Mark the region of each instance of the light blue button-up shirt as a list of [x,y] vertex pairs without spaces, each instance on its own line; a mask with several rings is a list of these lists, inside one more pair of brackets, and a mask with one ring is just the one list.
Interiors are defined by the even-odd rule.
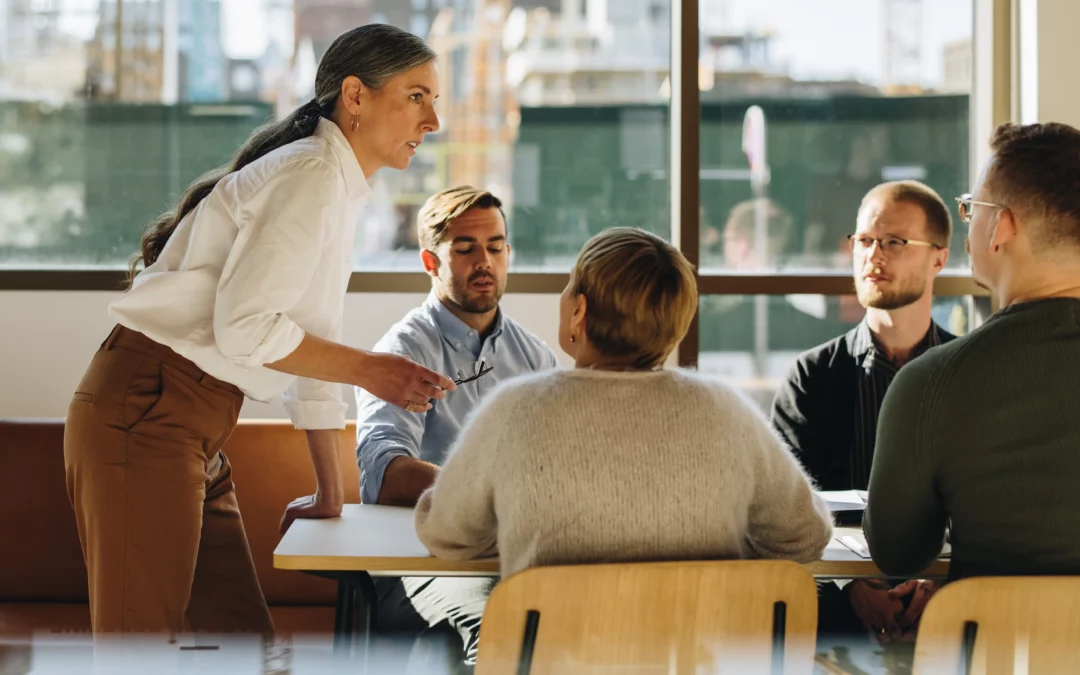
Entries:
[[459,433],[468,414],[475,409],[482,396],[501,382],[518,375],[556,367],[556,357],[544,342],[499,311],[492,331],[485,340],[451,312],[432,292],[423,305],[413,310],[376,344],[374,351],[399,354],[455,380],[471,377],[479,372],[480,361],[493,370],[474,381],[460,385],[443,399],[431,401],[434,407],[425,414],[410,413],[373,396],[365,390],[356,388],[358,442],[357,455],[360,471],[361,502],[376,504],[387,465],[397,456],[409,456],[440,466]]

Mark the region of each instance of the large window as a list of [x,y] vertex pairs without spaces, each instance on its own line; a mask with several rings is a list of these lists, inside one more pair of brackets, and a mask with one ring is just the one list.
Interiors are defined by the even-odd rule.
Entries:
[[516,269],[566,271],[584,240],[610,223],[631,224],[669,235],[668,78],[671,41],[668,0],[565,1],[561,0],[370,0],[366,2],[313,0],[8,0],[0,5],[0,55],[0,260],[6,266],[65,265],[121,266],[137,247],[143,225],[175,202],[187,184],[203,172],[228,162],[234,150],[259,123],[284,116],[311,97],[316,65],[329,44],[345,27],[383,21],[420,33],[440,56],[442,130],[425,143],[407,171],[382,170],[373,182],[374,197],[359,220],[355,259],[359,271],[417,270],[415,213],[426,198],[439,189],[462,183],[485,186],[502,198],[511,221]]
[[[934,188],[949,204],[970,185],[969,134],[973,16],[971,0],[917,0],[800,2],[796,0],[701,0],[700,113],[700,266],[707,293],[701,299],[697,350],[700,369],[727,375],[765,406],[800,352],[838,336],[859,323],[865,312],[852,294],[852,263],[845,235],[854,231],[859,203],[870,188],[887,180],[916,179]],[[938,297],[934,311],[935,321],[954,332],[966,332],[978,316],[969,297]],[[966,268],[963,224],[955,224],[949,268]],[[771,275],[770,295],[755,295],[749,284],[762,275]]]
[[[388,22],[423,35],[440,56],[442,130],[423,145],[408,171],[383,170],[373,182],[374,197],[357,224],[355,289],[419,290],[425,282],[418,272],[414,213],[430,193],[458,183],[484,186],[504,198],[514,246],[511,291],[557,292],[578,249],[590,235],[612,225],[632,225],[677,238],[698,258],[703,293],[699,323],[680,360],[741,379],[754,392],[769,391],[799,351],[839,334],[860,320],[861,310],[850,296],[850,258],[843,243],[864,192],[884,179],[915,178],[937,189],[949,203],[969,185],[973,0],[698,0],[698,33],[690,36],[668,0],[0,0],[0,280],[6,271],[70,269],[120,270],[137,247],[144,224],[175,203],[188,182],[223,163],[256,126],[287,114],[310,97],[316,65],[333,38],[348,26]],[[676,102],[688,100],[678,83],[697,79],[697,170],[672,164]],[[971,328],[972,286],[954,278],[943,286],[936,313],[952,327]],[[700,191],[696,213],[671,223],[673,197],[692,180]],[[91,272],[69,287],[115,288],[116,272]],[[963,228],[957,227],[948,274],[964,276]],[[672,44],[684,54],[697,50],[696,63],[673,73]]]
[[[670,29],[668,0],[617,0],[613,2],[568,2],[563,0],[463,1],[412,4],[412,15],[427,15],[428,41],[440,55],[442,131],[422,147],[419,166],[381,177],[376,199],[361,220],[361,228],[373,236],[360,236],[360,269],[416,269],[414,213],[430,192],[455,184],[483,185],[503,198],[510,222],[515,271],[566,271],[586,238],[611,224],[633,224],[667,236],[670,232],[668,165],[668,101],[663,91],[670,64]],[[403,2],[401,11],[384,19],[404,27],[411,25]]]
[[[969,185],[969,133],[973,15],[971,0],[911,0],[802,2],[798,0],[701,0],[701,262],[705,271],[846,270],[849,266],[845,236],[852,231],[859,202],[870,188],[886,180],[915,179],[928,184],[950,201]],[[747,199],[769,199],[767,208],[747,209]],[[949,262],[956,267],[966,265],[966,256],[956,255]],[[964,234],[958,231],[953,243],[961,246]]]

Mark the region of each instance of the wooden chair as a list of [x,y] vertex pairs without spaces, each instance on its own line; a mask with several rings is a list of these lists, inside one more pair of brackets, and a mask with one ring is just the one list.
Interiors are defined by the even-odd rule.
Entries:
[[938,674],[1021,675],[1080,671],[1080,577],[988,577],[961,580],[945,586],[930,601],[921,620],[916,645],[914,672],[923,675]]
[[799,564],[786,561],[697,561],[630,564],[615,564],[533,568],[503,580],[490,597],[483,618],[476,671],[478,675],[569,673],[631,673],[635,675],[681,673],[811,673],[817,617],[817,590],[811,574]]

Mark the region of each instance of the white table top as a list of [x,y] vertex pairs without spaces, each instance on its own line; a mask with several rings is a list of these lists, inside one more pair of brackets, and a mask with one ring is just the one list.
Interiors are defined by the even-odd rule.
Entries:
[[[467,561],[450,561],[432,557],[416,535],[412,508],[386,506],[346,504],[340,518],[319,520],[303,519],[294,522],[274,552],[274,566],[279,569],[314,571],[366,571],[375,576],[498,576],[499,562],[495,558]],[[835,537],[827,547],[822,560],[806,564],[809,571],[819,578],[854,578],[883,576],[872,561],[861,557],[836,539],[846,534],[858,534],[858,528],[837,528]],[[944,577],[948,568],[948,561],[938,560],[921,577]]]

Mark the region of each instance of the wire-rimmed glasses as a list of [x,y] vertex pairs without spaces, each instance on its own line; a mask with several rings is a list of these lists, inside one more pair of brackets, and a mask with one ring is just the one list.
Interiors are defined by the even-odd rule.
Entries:
[[460,385],[477,380],[484,375],[492,371],[493,367],[485,367],[485,361],[481,360],[479,364],[479,371],[474,375],[468,378],[463,377],[454,381],[455,385]]

